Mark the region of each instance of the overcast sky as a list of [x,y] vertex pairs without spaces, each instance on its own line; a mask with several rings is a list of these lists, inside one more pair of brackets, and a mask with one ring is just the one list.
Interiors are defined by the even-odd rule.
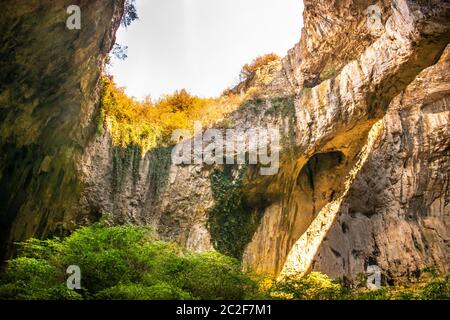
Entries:
[[120,28],[116,39],[119,44],[128,46],[128,59],[124,61],[113,60],[112,72],[118,85],[125,87],[128,94],[140,99],[148,95],[154,99],[178,89],[185,88],[192,93],[201,96],[217,96],[227,87],[236,82],[241,67],[259,55],[272,52],[282,56],[299,40],[302,23],[302,14],[303,6],[301,0],[137,0],[138,13],[141,20],[133,23],[128,29]]

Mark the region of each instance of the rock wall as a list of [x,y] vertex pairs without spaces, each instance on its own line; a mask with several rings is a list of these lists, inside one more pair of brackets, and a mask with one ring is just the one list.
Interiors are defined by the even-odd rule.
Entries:
[[[355,191],[370,195],[372,190],[360,182],[388,125],[383,119],[398,98],[422,71],[438,61],[449,41],[449,4],[444,2],[386,1],[377,3],[380,10],[379,20],[374,24],[369,23],[373,13],[368,10],[373,3],[366,1],[305,1],[305,28],[300,42],[279,65],[271,63],[261,82],[254,78],[253,95],[261,99],[254,117],[249,119],[249,111],[244,108],[233,114],[234,122],[251,126],[274,126],[284,135],[285,121],[274,121],[266,116],[266,105],[276,96],[286,99],[290,96],[294,103],[294,113],[289,119],[294,122],[293,138],[289,147],[283,147],[280,172],[274,177],[261,177],[251,169],[246,172],[240,196],[230,203],[218,201],[214,193],[215,172],[219,171],[225,176],[230,169],[217,167],[172,167],[171,172],[171,183],[160,211],[159,229],[167,238],[179,241],[192,249],[205,250],[213,247],[242,259],[245,265],[257,271],[277,274],[304,273],[312,269],[321,270],[335,277],[353,278],[370,263],[380,265],[388,279],[395,279],[412,274],[427,263],[438,266],[448,265],[448,248],[443,243],[448,234],[445,228],[429,236],[427,241],[437,248],[432,252],[423,252],[421,261],[411,262],[413,255],[387,263],[374,258],[370,246],[358,254],[359,259],[345,258],[348,251],[356,250],[358,238],[371,239],[370,233],[362,234],[364,229],[353,228],[344,223],[345,236],[337,220]],[[407,221],[409,215],[427,215],[425,207],[436,206],[427,200],[420,202],[412,193],[408,195],[418,207],[405,206],[401,213],[383,229],[376,230],[380,238],[388,242],[390,224],[411,228],[411,224]],[[242,212],[237,219],[232,213],[226,213],[230,220],[222,219],[222,232],[218,236],[211,217],[216,215],[216,204],[232,207],[234,212]],[[382,213],[390,210],[391,203],[381,201],[379,209],[374,202],[355,196],[365,211]],[[433,173],[423,170],[419,172],[411,170],[412,180],[428,180]],[[449,215],[443,206],[434,223],[442,226]],[[380,258],[400,248],[377,245]],[[445,182],[435,194],[440,204],[446,202]],[[232,251],[226,244],[226,239],[232,239],[237,247],[245,246],[243,251]],[[411,132],[417,141],[427,141],[427,137]],[[390,180],[391,175],[378,169],[376,174]],[[239,168],[233,167],[229,176],[238,177]],[[258,224],[253,228],[246,228],[246,220]],[[448,161],[445,153],[438,156],[440,162]],[[401,195],[394,195],[397,202],[405,201]],[[272,74],[272,87],[267,81],[268,74]],[[441,129],[441,140],[449,135]],[[415,230],[427,230],[418,223]],[[406,234],[401,227],[397,234]],[[414,160],[414,151],[408,155]],[[329,240],[334,233],[334,241]]]
[[108,215],[111,223],[118,224],[130,223],[156,226],[159,217],[158,212],[158,206],[160,202],[160,195],[168,184],[171,156],[171,148],[157,148],[143,155],[139,146],[131,146],[124,148],[113,145],[108,131],[104,131],[102,135],[98,136],[88,144],[84,151],[81,163],[82,180],[84,185],[79,201],[79,213],[83,215],[99,217]]
[[62,0],[54,1],[48,0],[12,1],[2,1],[0,16],[0,124],[0,257],[6,257],[12,253],[12,243],[33,236],[44,237],[51,234],[63,234],[72,229],[82,220],[90,220],[90,217],[80,217],[77,207],[78,198],[83,187],[80,177],[79,166],[84,148],[95,132],[95,119],[98,113],[98,86],[103,60],[113,45],[115,32],[119,25],[123,10],[123,1],[105,0],[80,0],[75,3],[81,7],[82,30],[70,30],[66,27],[67,9],[74,1]]
[[[295,166],[287,167],[274,184],[282,188],[280,200],[273,204],[266,213],[258,230],[244,255],[244,262],[257,271],[279,274],[302,273],[309,271],[317,252],[327,238],[328,233],[341,209],[343,199],[347,196],[380,130],[378,121],[382,119],[392,100],[405,89],[421,70],[437,62],[448,41],[448,18],[448,4],[437,2],[433,6],[407,1],[392,1],[385,20],[381,19],[377,32],[372,34],[364,49],[354,51],[356,59],[348,61],[354,57],[346,54],[350,47],[337,51],[333,63],[344,65],[322,80],[323,67],[321,51],[312,56],[313,50],[319,48],[322,40],[331,44],[353,43],[346,40],[348,36],[358,39],[369,32],[368,19],[367,8],[372,4],[359,2],[357,8],[363,11],[352,15],[362,19],[355,28],[327,29],[327,22],[335,13],[353,7],[345,2],[330,2],[328,12],[322,5],[306,7],[305,16],[306,25],[300,45],[290,53],[298,51],[297,71],[290,69],[302,85],[297,102],[296,112],[298,158]],[[345,161],[336,167],[329,176],[322,184],[316,186],[318,197],[312,198],[314,211],[305,210],[305,191],[296,179],[314,157],[337,151],[343,152]],[[390,263],[391,273],[399,275],[403,266]],[[326,261],[331,265],[335,262],[336,256],[328,255]],[[320,205],[320,197],[327,198],[329,193],[334,195]],[[370,203],[365,203],[367,210],[378,210]],[[347,266],[350,276],[356,275],[352,268]],[[343,276],[342,270],[334,272],[333,276]],[[338,181],[339,189],[332,185]],[[315,179],[321,181],[320,175]],[[330,269],[322,269],[330,273]]]
[[375,264],[382,268],[386,282],[412,276],[423,266],[436,266],[443,270],[449,265],[448,149],[448,50],[450,22],[450,4],[445,1],[384,0],[374,1],[333,0],[321,1],[305,0],[304,27],[301,40],[284,58],[259,71],[247,88],[252,97],[217,127],[223,132],[231,128],[275,128],[282,138],[279,174],[261,177],[258,165],[170,165],[170,148],[160,148],[142,156],[138,147],[114,148],[107,132],[100,136],[96,134],[98,83],[103,58],[112,46],[123,9],[123,1],[81,1],[84,28],[79,32],[65,29],[67,1],[55,1],[31,1],[20,5],[8,0],[0,21],[1,40],[0,54],[7,58],[0,63],[0,161],[0,223],[2,255],[11,251],[11,243],[33,235],[41,237],[63,233],[108,214],[112,222],[153,225],[163,238],[176,241],[191,249],[201,251],[215,249],[243,260],[244,265],[257,271],[281,275],[319,270],[333,276],[351,280],[368,266]]
[[[169,153],[162,153],[155,167],[154,154],[140,155],[136,148],[121,149],[109,148],[108,134],[98,138],[86,150],[83,162],[86,188],[81,202],[85,212],[110,213],[114,222],[143,223],[153,225],[164,238],[177,241],[190,249],[201,251],[215,249],[243,260],[244,265],[256,271],[278,274],[303,273],[313,270],[320,270],[334,277],[353,278],[371,263],[382,267],[386,280],[394,280],[413,274],[421,267],[431,265],[441,267],[448,265],[448,228],[444,228],[448,215],[447,175],[433,172],[435,165],[426,160],[431,147],[422,146],[431,139],[443,150],[432,158],[439,163],[449,162],[446,153],[448,134],[443,127],[449,106],[441,101],[438,107],[431,106],[444,95],[445,79],[436,75],[448,69],[445,53],[438,65],[427,69],[438,61],[449,41],[449,5],[438,1],[427,3],[412,1],[305,1],[305,25],[300,43],[281,61],[272,63],[258,72],[246,89],[253,96],[228,118],[227,125],[218,126],[224,133],[227,128],[277,128],[282,136],[280,171],[276,176],[262,177],[255,166],[221,165],[170,165]],[[414,127],[412,118],[425,119],[411,107],[423,95],[428,109],[426,124],[418,131],[410,132]],[[406,141],[402,147],[390,145],[390,132],[400,123],[404,129],[396,134],[397,139]],[[374,3],[379,19],[372,23]],[[417,243],[426,244],[432,249],[417,249]],[[407,98],[408,92],[415,92],[415,100]],[[392,170],[403,176],[395,181]],[[417,157],[423,159],[419,168],[415,162]],[[394,239],[408,248],[394,245]],[[414,86],[422,80],[420,91]],[[411,168],[403,168],[404,163],[410,163]],[[434,190],[424,196],[424,190]],[[407,180],[414,184],[406,187]]]
[[392,102],[386,115],[383,120],[384,129],[344,201],[337,218],[315,256],[311,266],[312,270],[319,270],[331,275],[350,278],[356,274],[364,272],[369,265],[379,265],[387,281],[401,277],[413,277],[420,269],[434,265],[442,272],[448,272],[450,257],[450,210],[449,206],[450,138],[449,134],[450,112],[450,79],[448,70],[450,66],[450,47],[447,48],[438,64],[425,70]]
[[[340,1],[331,1],[314,7],[307,5],[302,42],[289,53],[284,63],[291,66],[288,73],[301,87],[297,116],[299,145],[320,155],[339,150],[345,155],[345,162],[327,174],[325,167],[322,174],[329,175],[321,184],[321,173],[314,178],[317,197],[312,202],[315,213],[306,216],[305,204],[311,202],[288,190],[283,201],[275,205],[264,217],[258,232],[248,247],[244,260],[252,267],[260,271],[288,274],[320,270],[334,277],[353,279],[369,265],[380,265],[386,280],[395,280],[416,274],[419,269],[427,265],[440,267],[443,272],[448,265],[448,228],[443,227],[448,223],[448,209],[443,205],[435,212],[433,201],[448,203],[447,177],[433,178],[433,164],[423,162],[422,168],[430,165],[430,169],[418,171],[410,170],[402,179],[437,182],[431,199],[418,200],[422,191],[431,185],[414,186],[405,194],[392,194],[392,190],[381,193],[392,176],[391,171],[379,169],[393,165],[392,150],[386,149],[380,152],[375,149],[380,140],[387,139],[379,121],[390,104],[390,111],[398,100],[405,97],[403,91],[423,67],[436,63],[449,39],[445,36],[440,38],[439,33],[448,28],[448,4],[436,2],[435,7],[406,1],[394,1],[378,3],[382,13],[376,28],[367,22],[370,18],[369,3]],[[398,135],[414,136],[415,145],[426,144],[428,134],[439,137],[438,146],[444,145],[449,133],[441,126],[448,123],[448,109],[440,103],[442,113],[429,122],[440,128],[422,125],[423,132],[403,132]],[[433,90],[440,92],[432,97],[441,97],[446,80],[441,76],[434,81],[422,80],[423,87],[420,91],[414,88],[416,98]],[[441,226],[440,230],[430,234],[420,221],[415,224],[409,220],[416,216],[433,216],[434,223]],[[441,45],[434,48],[427,35],[420,41],[420,27],[426,33],[434,29]],[[378,224],[373,227],[363,219],[350,219],[361,212],[377,218]],[[394,123],[411,121],[402,119],[403,115],[383,122],[387,132]],[[367,168],[377,152],[386,162],[374,164],[371,170]],[[419,151],[400,154],[414,164]],[[415,249],[415,237],[434,249]],[[395,198],[397,203],[412,202],[418,205],[395,205],[384,197]],[[443,152],[437,157],[441,163],[448,162],[447,155]],[[320,197],[326,199],[332,190],[334,195],[317,207]],[[435,73],[448,69],[448,65],[442,62]],[[431,73],[420,74],[418,79],[432,77]],[[383,214],[391,212],[399,208],[393,218]],[[350,20],[349,27],[342,28],[336,27],[348,23],[347,16]],[[302,151],[300,158],[313,159]],[[334,64],[332,73],[327,72],[330,63]],[[422,20],[428,13],[435,18]],[[361,176],[371,182],[363,185]],[[354,13],[340,16],[341,11]],[[346,177],[342,182],[339,172]],[[407,235],[416,231],[414,238]],[[300,190],[298,182],[294,190]],[[442,15],[433,16],[440,10]],[[345,92],[351,93],[346,99]],[[431,133],[438,129],[439,134]],[[337,182],[340,188],[333,186]],[[350,102],[345,106],[347,98]],[[422,55],[431,54],[426,58]]]

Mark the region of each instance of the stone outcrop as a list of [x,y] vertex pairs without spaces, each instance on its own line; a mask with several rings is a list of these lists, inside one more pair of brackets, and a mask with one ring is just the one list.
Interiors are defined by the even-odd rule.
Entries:
[[450,257],[450,210],[449,177],[450,167],[449,154],[450,138],[449,134],[450,112],[450,79],[448,70],[450,66],[450,47],[448,47],[438,64],[425,70],[399,95],[393,100],[383,121],[384,128],[366,162],[352,185],[335,222],[317,252],[311,265],[312,270],[319,270],[336,277],[351,277],[366,270],[368,265],[378,265],[386,277],[386,281],[397,278],[414,276],[420,269],[434,265],[442,272],[448,272]]
[[[136,148],[110,148],[107,133],[88,146],[83,158],[85,187],[81,201],[83,212],[110,213],[114,223],[130,222],[153,225],[162,237],[178,242],[193,250],[203,251],[215,249],[243,260],[244,265],[257,271],[277,274],[304,273],[310,270],[319,270],[336,277],[353,278],[372,263],[381,267],[387,281],[413,275],[420,268],[429,265],[444,268],[448,261],[448,228],[444,228],[448,215],[447,175],[432,172],[433,164],[422,162],[420,171],[414,164],[419,153],[426,154],[432,149],[417,149],[432,137],[443,151],[434,157],[438,163],[446,162],[446,141],[448,134],[443,127],[449,107],[442,100],[437,108],[431,103],[444,97],[445,79],[436,75],[449,68],[443,55],[439,64],[428,69],[439,60],[448,42],[449,5],[439,2],[425,5],[410,1],[386,1],[376,3],[381,12],[376,24],[369,23],[372,16],[370,2],[334,1],[320,2],[314,6],[306,0],[305,23],[301,42],[281,61],[277,61],[258,71],[247,89],[253,99],[246,102],[218,128],[224,132],[230,128],[277,128],[282,136],[280,171],[276,176],[261,177],[257,168],[227,165],[169,165],[169,150],[157,150],[142,156]],[[412,121],[409,111],[420,96],[429,108],[440,112],[427,112],[428,126],[421,126],[421,132],[398,131],[395,139],[417,139],[408,143],[407,151],[389,145],[390,134],[399,123],[406,124]],[[417,184],[395,194],[391,191],[403,188],[406,178]],[[393,180],[392,170],[404,173],[401,179]],[[391,237],[408,246],[408,250],[393,244]],[[408,92],[415,92],[416,99],[407,103]],[[422,190],[435,190],[426,196],[420,196]],[[412,169],[402,169],[407,158]],[[419,80],[424,79],[421,87],[416,87]],[[396,152],[401,161],[394,162]],[[413,236],[404,237],[408,230]],[[379,149],[384,140],[385,149]]]
[[143,155],[139,146],[131,146],[124,148],[113,146],[109,133],[105,131],[102,135],[98,136],[86,146],[81,162],[82,178],[84,188],[81,192],[78,211],[85,216],[93,215],[98,217],[109,215],[111,223],[118,224],[128,223],[139,224],[155,225],[159,218],[158,211],[159,196],[163,191],[168,183],[171,148],[157,148]]
[[1,241],[3,245],[35,235],[41,237],[70,230],[77,225],[95,220],[108,213],[112,223],[152,224],[163,238],[176,241],[193,250],[202,251],[215,249],[241,259],[245,266],[256,271],[283,275],[318,270],[350,281],[370,265],[379,265],[387,282],[414,276],[422,267],[435,266],[444,272],[449,264],[449,80],[449,62],[450,4],[446,1],[382,0],[376,1],[328,0],[321,1],[305,0],[304,25],[300,42],[280,61],[276,61],[259,70],[246,89],[250,98],[217,127],[222,133],[231,128],[277,129],[281,137],[280,169],[276,175],[262,176],[255,165],[170,165],[170,148],[160,148],[143,155],[137,147],[114,147],[107,132],[100,136],[95,134],[97,86],[102,60],[112,45],[123,8],[121,1],[106,1],[81,1],[87,31],[80,33],[64,29],[64,0],[54,7],[48,2],[30,1],[28,5],[7,4],[0,26],[4,38],[0,50],[7,58],[1,68],[0,115],[0,209]]
[[2,1],[0,19],[0,123],[0,256],[5,257],[11,253],[11,243],[33,236],[44,237],[53,234],[64,234],[76,227],[77,222],[91,217],[80,217],[77,205],[82,187],[80,169],[81,157],[86,144],[95,133],[95,120],[99,112],[98,99],[98,87],[103,61],[115,41],[115,32],[120,23],[123,11],[123,1],[107,0],[81,0],[76,3],[81,7],[82,30],[70,30],[66,27],[67,9],[74,1],[63,0],[53,1],[48,0],[14,1]]
[[[383,31],[378,33],[375,40],[363,50],[355,60],[348,61],[335,75],[310,88],[303,88],[297,101],[296,112],[298,157],[296,166],[287,167],[278,180],[274,182],[274,188],[281,188],[281,199],[270,207],[244,256],[244,261],[258,271],[274,273],[307,272],[318,248],[320,247],[340,210],[341,205],[361,166],[368,153],[367,144],[372,142],[367,139],[371,129],[384,115],[392,99],[403,91],[406,87],[417,75],[420,70],[435,63],[448,42],[445,35],[448,25],[444,17],[448,15],[448,4],[437,3],[434,7],[420,7],[414,2],[392,1],[390,15],[382,25]],[[305,201],[295,191],[302,187],[296,180],[309,161],[318,155],[326,158],[337,151],[342,152],[345,160],[330,173],[322,172],[330,177],[321,185],[315,186],[318,196],[312,198],[314,203],[330,194],[334,194],[320,204],[312,206],[315,210],[305,210]],[[300,68],[300,78],[304,77],[303,85],[311,86],[311,81],[305,82],[315,72],[307,72],[315,64],[313,59],[297,65],[309,66],[305,69]],[[314,11],[318,6],[306,11],[305,16],[317,17],[314,26],[320,26],[329,15]],[[302,43],[321,43],[313,37],[320,39],[325,35],[305,30]],[[299,49],[301,58],[308,60],[310,50],[302,44]],[[332,174],[340,174],[346,177],[343,183]],[[339,36],[334,29],[328,42]],[[345,7],[345,2],[335,2],[334,8],[341,4]],[[336,57],[336,61],[343,61],[346,56]],[[432,33],[438,38],[429,42]],[[332,184],[337,181],[340,188],[336,189]],[[391,268],[398,269],[403,267],[390,265]],[[349,29],[339,29],[346,33]],[[377,126],[371,134],[376,134]],[[304,188],[299,192],[305,195]],[[427,12],[432,15],[426,19]],[[320,175],[314,179],[320,181]]]
[[[273,69],[273,81],[275,88],[281,83],[291,83],[292,91],[267,88],[266,73],[255,90],[263,101],[257,104],[258,115],[248,120],[248,111],[243,108],[233,116],[237,119],[242,118],[247,126],[276,126],[284,135],[285,122],[266,117],[266,105],[275,94],[288,100],[286,92],[291,92],[295,105],[293,143],[288,150],[284,147],[279,175],[262,178],[249,169],[244,179],[243,200],[248,219],[259,224],[256,229],[246,229],[244,223],[224,223],[222,233],[216,234],[211,215],[217,202],[211,190],[215,188],[207,177],[216,170],[225,172],[226,168],[211,168],[175,167],[171,169],[172,182],[164,199],[158,226],[168,238],[175,239],[193,249],[205,250],[212,247],[228,253],[229,248],[223,245],[223,238],[235,239],[245,229],[249,234],[238,239],[251,239],[241,252],[234,252],[247,266],[257,271],[279,274],[304,273],[314,268],[336,277],[353,278],[371,264],[379,265],[388,279],[396,279],[413,274],[428,264],[443,268],[448,262],[447,228],[442,227],[421,240],[434,245],[433,253],[421,252],[422,259],[417,261],[413,258],[382,260],[400,247],[375,245],[356,250],[359,239],[371,239],[371,233],[364,234],[365,229],[351,228],[344,223],[345,235],[335,233],[335,239],[346,248],[329,249],[336,242],[330,240],[332,230],[343,229],[335,220],[342,215],[356,189],[370,196],[372,190],[359,182],[375,153],[381,136],[389,129],[387,120],[382,121],[386,113],[421,72],[438,61],[448,43],[449,5],[441,2],[422,4],[411,1],[390,1],[378,3],[380,15],[376,23],[370,23],[372,2],[333,1],[320,3],[316,6],[306,2],[305,23],[302,40],[282,62],[281,68],[275,64],[270,65],[268,72]],[[399,224],[411,229],[408,215],[427,215],[426,207],[438,205],[425,200],[415,209],[407,206],[385,228]],[[392,205],[387,199],[374,206],[374,202],[361,200],[360,206],[371,212],[380,212],[379,217]],[[436,203],[447,203],[447,186],[444,177],[432,197]],[[443,225],[448,216],[448,208],[442,204],[433,224]],[[415,180],[433,173],[410,171]],[[378,236],[387,242],[388,230],[376,229],[384,236]],[[447,139],[448,132],[440,128],[441,139]],[[376,255],[369,248],[376,247],[384,252]],[[429,138],[412,133],[420,142]],[[443,152],[438,158],[440,162],[448,161]],[[426,230],[419,221],[414,230]],[[359,258],[341,258],[351,252]],[[236,176],[240,168],[233,168],[231,176]],[[236,198],[238,212],[243,199]],[[405,201],[401,195],[395,195],[396,201]],[[443,114],[436,123],[442,125]],[[400,227],[396,234],[405,234]],[[440,108],[447,111],[448,107],[444,104]],[[376,168],[376,173],[367,174],[384,174]],[[430,83],[428,90],[432,90],[434,83]],[[412,192],[409,197],[417,201]],[[411,160],[415,158],[414,153],[410,153]]]

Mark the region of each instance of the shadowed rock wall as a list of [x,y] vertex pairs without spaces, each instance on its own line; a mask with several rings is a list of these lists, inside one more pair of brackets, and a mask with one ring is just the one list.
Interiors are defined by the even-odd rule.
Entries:
[[123,10],[123,1],[105,0],[80,0],[75,3],[81,7],[82,30],[70,30],[66,28],[67,8],[74,2],[62,0],[54,1],[47,0],[15,1],[2,1],[0,16],[0,128],[0,257],[10,255],[12,242],[23,240],[31,236],[43,237],[52,234],[63,234],[72,229],[81,221],[92,218],[78,216],[77,203],[83,186],[79,167],[84,146],[94,133],[94,123],[98,113],[98,84],[103,60],[113,45],[115,32],[119,25]]

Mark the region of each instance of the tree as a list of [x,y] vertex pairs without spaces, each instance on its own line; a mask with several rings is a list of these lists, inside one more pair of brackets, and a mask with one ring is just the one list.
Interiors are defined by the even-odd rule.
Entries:
[[158,105],[161,107],[168,107],[174,112],[180,112],[192,110],[196,105],[198,101],[198,98],[189,94],[185,89],[175,92],[173,95],[168,95],[161,99]]
[[119,44],[114,44],[111,54],[112,53],[117,59],[122,60],[124,60],[128,58],[128,48],[127,46],[123,46]]
[[240,75],[241,81],[248,81],[252,79],[256,73],[256,71],[272,62],[280,59],[280,57],[274,53],[270,53],[256,58],[249,64],[245,64],[242,69]]
[[122,18],[122,22],[121,22],[124,27],[126,27],[130,26],[132,22],[138,19],[139,19],[137,12],[137,9],[135,4],[135,0],[125,0],[124,9],[124,13]]

